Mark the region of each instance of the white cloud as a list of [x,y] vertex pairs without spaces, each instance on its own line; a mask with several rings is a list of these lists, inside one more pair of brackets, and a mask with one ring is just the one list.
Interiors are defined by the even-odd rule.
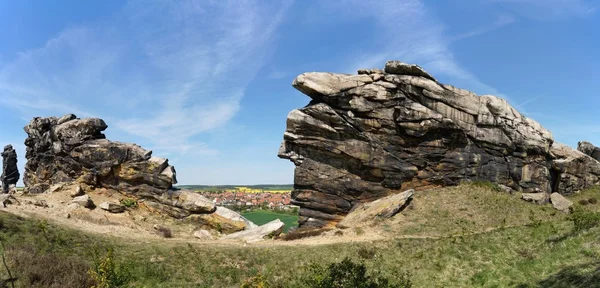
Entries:
[[477,28],[473,30],[456,36],[451,39],[451,42],[457,41],[485,34],[501,28],[517,21],[514,17],[507,15],[502,15],[496,19],[493,23]]
[[156,1],[130,3],[111,21],[67,29],[38,49],[21,52],[17,57],[0,66],[0,104],[18,111],[25,119],[40,115],[59,115],[67,113],[104,118],[110,126],[150,141],[152,149],[167,152],[185,152],[193,149],[215,154],[215,150],[198,141],[195,136],[222,126],[230,120],[240,108],[240,102],[245,88],[261,67],[265,59],[272,53],[271,40],[291,3],[287,1],[270,4],[253,1]]
[[[459,83],[468,85],[468,87],[460,87],[469,89],[481,94],[493,94],[498,96],[505,97],[495,89],[482,82],[475,76],[457,63],[449,47],[450,42],[444,33],[445,26],[440,22],[427,9],[422,0],[409,0],[400,2],[391,0],[371,2],[356,0],[326,2],[325,7],[344,13],[348,17],[374,19],[377,24],[383,40],[378,43],[376,52],[372,51],[358,55],[351,61],[352,65],[343,69],[348,73],[355,73],[358,68],[382,68],[386,60],[398,60],[409,63],[415,63],[422,66],[434,75],[444,75],[456,80],[460,80]],[[491,25],[461,36],[460,38],[471,37],[492,31],[510,23],[515,20],[507,16],[500,18]]]
[[524,16],[540,20],[548,20],[566,17],[581,17],[590,15],[596,12],[599,5],[591,1],[581,0],[490,0],[490,3],[507,5],[508,6]]

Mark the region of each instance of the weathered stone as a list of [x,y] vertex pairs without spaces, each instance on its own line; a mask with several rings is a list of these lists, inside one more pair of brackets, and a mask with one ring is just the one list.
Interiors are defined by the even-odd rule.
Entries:
[[25,144],[27,149],[24,181],[27,193],[40,193],[62,189],[66,187],[76,187],[71,193],[74,198],[83,194],[82,188],[92,190],[96,188],[105,188],[115,190],[132,198],[148,200],[148,209],[178,218],[183,218],[195,213],[213,213],[216,208],[211,201],[192,191],[174,189],[173,185],[177,183],[175,168],[169,164],[168,159],[151,156],[152,152],[134,144],[109,141],[102,132],[108,127],[102,119],[94,118],[79,119],[73,113],[62,117],[34,118],[24,129],[28,135]]
[[201,240],[212,240],[213,238],[213,237],[209,231],[205,230],[198,230],[193,233],[193,234],[195,237]]
[[558,193],[552,193],[550,196],[550,201],[555,209],[566,213],[570,213],[571,212],[571,208],[574,204],[569,200],[567,199],[563,196]]
[[86,208],[91,208],[94,206],[93,202],[89,196],[90,195],[82,195],[84,196],[79,196],[72,199],[70,203],[74,203]]
[[34,200],[32,204],[35,206],[41,207],[43,208],[47,208],[50,206],[48,205],[46,200],[38,199],[36,200]]
[[1,155],[3,160],[2,173],[0,177],[0,181],[2,182],[2,193],[10,193],[9,189],[10,185],[16,185],[20,177],[20,174],[18,170],[17,163],[17,156],[16,152],[11,145],[6,145]]
[[579,151],[572,149],[564,144],[554,143],[551,147],[550,153],[553,160],[552,164],[553,178],[554,182],[552,188],[552,192],[558,192],[562,194],[571,194],[592,186],[597,185],[600,181],[600,163],[589,156]]
[[523,193],[521,198],[526,201],[531,202],[538,204],[543,204],[547,203],[549,198],[548,194],[544,193]]
[[357,204],[357,206],[337,225],[340,227],[352,227],[364,225],[369,223],[368,221],[379,219],[384,219],[392,217],[404,209],[410,202],[414,193],[414,189],[409,189],[409,190],[382,198],[376,200],[371,202]]
[[260,226],[250,229],[246,230],[223,236],[221,239],[240,239],[245,241],[249,243],[260,241],[267,237],[273,237],[278,236],[282,232],[285,225],[281,220],[277,219],[270,222]]
[[216,211],[216,207],[212,201],[196,192],[189,190],[184,189],[169,191],[156,199],[163,204],[181,208],[192,213],[212,213]]
[[317,72],[303,73],[295,79],[292,85],[313,99],[308,105],[289,113],[283,141],[277,156],[292,161],[296,166],[294,178],[293,204],[300,206],[299,226],[324,226],[340,222],[356,204],[369,202],[410,188],[423,189],[430,187],[454,185],[471,181],[488,181],[501,185],[507,190],[527,193],[536,192],[568,194],[599,183],[600,162],[561,144],[555,143],[551,133],[533,120],[522,115],[504,99],[490,95],[479,96],[471,92],[438,82],[419,66],[389,60],[381,77],[375,77],[372,71],[362,69],[360,75],[352,75]]
[[85,194],[83,190],[80,185],[73,186],[70,192],[70,196],[72,197],[75,197],[80,196]]
[[181,219],[191,215],[191,213],[181,208],[176,207],[152,201],[146,201],[145,200],[144,205],[149,210],[156,213],[164,215],[168,215],[174,218]]
[[251,221],[244,217],[240,214],[234,211],[224,207],[217,207],[215,213],[216,214],[223,217],[233,221],[239,222],[240,221],[244,222],[246,225],[245,229],[247,229],[259,227]]
[[417,65],[404,63],[396,60],[386,61],[384,72],[385,71],[386,73],[403,75],[418,76],[423,77],[435,81],[435,79],[428,73],[424,69]]
[[36,117],[25,127],[28,137],[25,142],[27,149],[24,182],[28,193],[41,193],[54,184],[60,183],[79,182],[93,187],[97,186],[114,189],[135,196],[143,184],[153,188],[154,196],[159,196],[171,188],[176,178],[168,171],[163,173],[169,166],[167,159],[152,157],[152,152],[144,149],[137,145],[106,140],[102,132],[108,127],[102,119],[94,118],[77,119],[74,115],[70,114],[59,119],[55,117],[43,118]]
[[195,224],[199,228],[207,229],[216,230],[220,233],[226,233],[224,234],[232,233],[243,230],[247,228],[247,223],[241,220],[238,221],[226,218],[216,213],[212,213],[210,214],[193,214],[186,218],[189,222]]
[[113,213],[121,213],[125,211],[126,210],[125,206],[122,205],[117,203],[107,202],[102,202],[98,207],[106,211]]
[[577,150],[591,157],[596,160],[600,161],[600,148],[599,148],[595,146],[591,143],[586,141],[580,141],[582,142],[578,142],[578,145]]
[[0,202],[4,208],[11,204],[19,203],[17,199],[13,196],[10,194],[0,194]]

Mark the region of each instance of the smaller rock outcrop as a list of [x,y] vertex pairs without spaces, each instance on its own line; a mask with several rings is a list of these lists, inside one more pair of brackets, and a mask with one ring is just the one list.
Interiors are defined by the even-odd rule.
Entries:
[[523,200],[534,203],[539,204],[544,204],[548,202],[548,198],[549,198],[547,193],[523,193],[521,197]]
[[16,192],[16,184],[20,178],[20,174],[18,170],[17,163],[17,154],[12,145],[6,145],[1,155],[3,160],[2,174],[0,180],[2,183],[2,193]]
[[72,199],[71,203],[77,204],[83,207],[88,208],[92,208],[94,205],[93,201],[91,199],[88,195],[82,195],[84,196],[79,196]]
[[267,237],[275,237],[281,234],[285,225],[281,220],[277,219],[270,222],[260,226],[246,230],[227,235],[220,239],[239,239],[249,243],[260,241]]
[[595,146],[591,143],[586,141],[579,141],[578,144],[577,150],[595,159],[596,160],[600,161],[600,148],[599,148]]
[[413,188],[409,190],[382,198],[371,202],[360,203],[336,226],[341,228],[358,226],[366,224],[369,221],[377,219],[384,219],[392,217],[401,211],[410,204],[414,192]]
[[560,194],[558,193],[552,193],[550,196],[550,200],[554,208],[558,210],[566,213],[570,213],[573,203]]
[[113,213],[121,213],[125,211],[126,210],[125,206],[122,205],[117,203],[107,202],[102,202],[98,207],[106,211]]

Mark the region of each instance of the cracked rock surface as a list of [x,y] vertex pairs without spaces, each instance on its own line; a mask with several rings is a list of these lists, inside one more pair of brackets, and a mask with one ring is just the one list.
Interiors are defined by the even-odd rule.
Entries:
[[419,189],[436,186],[456,185],[464,181],[489,181],[526,193],[547,193],[556,192],[568,194],[599,182],[600,163],[591,157],[564,145],[554,142],[552,134],[537,122],[521,114],[504,99],[491,95],[480,95],[438,82],[420,66],[389,60],[383,69],[360,69],[358,75],[318,72],[302,73],[291,84],[312,99],[308,106],[289,112],[284,138],[278,156],[292,161],[296,166],[294,178],[293,203],[300,206],[300,225],[322,227],[340,222],[352,208],[361,203],[368,202],[412,188]]

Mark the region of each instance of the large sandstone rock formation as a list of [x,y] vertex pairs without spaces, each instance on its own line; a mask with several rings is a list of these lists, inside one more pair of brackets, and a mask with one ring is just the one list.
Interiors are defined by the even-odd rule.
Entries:
[[17,156],[16,152],[11,145],[7,145],[1,154],[2,158],[2,173],[0,177],[0,181],[2,182],[2,193],[9,193],[11,186],[14,190],[20,177],[17,165]]
[[455,185],[465,181],[483,180],[495,182],[523,192],[551,192],[570,193],[598,182],[600,163],[584,154],[563,145],[555,144],[551,133],[535,121],[524,116],[503,99],[490,95],[479,96],[471,92],[440,83],[420,67],[395,61],[387,61],[384,71],[377,69],[362,69],[355,75],[314,72],[301,74],[293,82],[294,87],[312,99],[306,107],[290,112],[287,119],[287,126],[278,156],[290,160],[296,165],[293,196],[293,203],[300,206],[300,226],[323,226],[338,222],[357,204],[371,201],[412,188],[421,188],[440,185]]
[[[62,117],[35,118],[24,128],[28,135],[25,142],[27,162],[25,166],[24,181],[26,193],[36,194],[46,192],[51,193],[66,187],[73,187],[86,191],[70,191],[75,196],[101,188],[110,189],[142,201],[144,207],[158,213],[180,219],[185,218],[199,226],[218,227],[234,223],[227,232],[234,232],[253,227],[247,220],[235,212],[225,213],[217,213],[217,208],[212,201],[193,191],[182,189],[176,189],[172,186],[177,183],[175,170],[166,159],[152,156],[152,152],[134,144],[108,141],[102,132],[108,127],[102,119],[94,118],[79,119],[74,115],[70,114]],[[122,210],[105,205],[102,209],[115,210]],[[90,199],[87,194],[79,197]]]

